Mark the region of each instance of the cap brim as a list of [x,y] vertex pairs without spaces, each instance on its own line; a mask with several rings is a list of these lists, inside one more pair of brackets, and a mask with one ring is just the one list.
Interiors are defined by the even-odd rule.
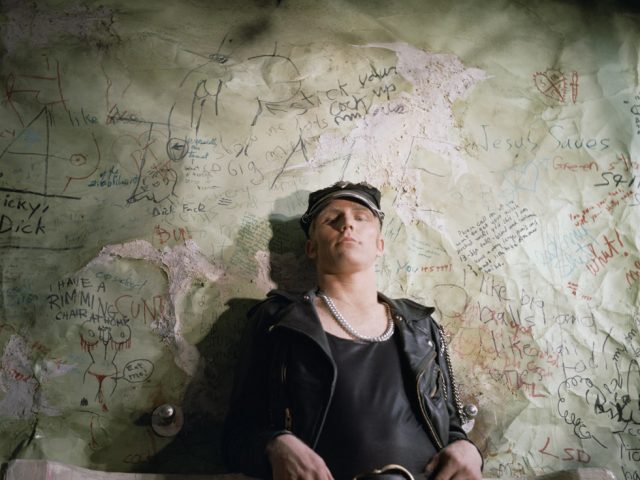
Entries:
[[310,223],[314,216],[323,209],[324,209],[329,202],[334,199],[343,198],[352,200],[365,206],[369,209],[380,219],[384,218],[384,213],[376,206],[374,202],[365,195],[357,191],[351,190],[339,190],[328,194],[319,201],[316,204],[312,209],[303,216],[302,221],[305,223]]

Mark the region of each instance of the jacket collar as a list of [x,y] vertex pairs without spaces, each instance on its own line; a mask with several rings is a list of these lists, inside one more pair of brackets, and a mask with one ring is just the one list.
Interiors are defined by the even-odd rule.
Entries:
[[408,299],[397,300],[391,299],[378,291],[378,297],[389,305],[396,320],[400,320],[397,316],[399,315],[402,319],[408,322],[414,322],[429,316],[436,310],[432,307],[427,307]]
[[[378,292],[379,299],[389,304],[394,320],[401,336],[401,341],[411,366],[416,371],[422,370],[425,362],[436,348],[429,335],[417,334],[417,330],[424,330],[416,324],[420,321],[426,319],[435,309],[431,307],[426,307],[409,299],[393,300]],[[278,325],[301,333],[309,337],[319,344],[328,357],[332,358],[331,350],[325,333],[313,305],[317,295],[315,290],[311,290],[303,294],[294,294],[281,290],[272,290],[267,296],[277,296],[289,300],[289,304],[280,311]]]
[[[317,295],[316,290],[312,289],[303,294],[296,294],[281,290],[273,290],[268,293],[268,296],[277,296],[289,300],[291,303],[283,313],[282,318],[279,323],[311,335],[314,336],[323,331],[318,317],[314,307],[314,302]],[[378,291],[378,298],[386,303],[390,306],[395,321],[404,320],[408,322],[413,322],[426,318],[436,310],[432,307],[427,307],[408,299],[397,300],[391,299]]]
[[318,317],[314,304],[316,296],[315,290],[311,290],[304,294],[296,294],[281,290],[272,290],[267,296],[278,296],[286,299],[291,302],[279,313],[280,317],[278,325],[301,333],[315,340],[322,348],[329,357],[331,357],[331,352],[326,335]]

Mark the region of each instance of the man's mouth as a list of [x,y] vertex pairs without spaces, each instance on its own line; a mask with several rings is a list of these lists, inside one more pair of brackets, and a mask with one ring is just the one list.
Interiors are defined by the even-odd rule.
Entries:
[[357,241],[355,238],[348,236],[344,236],[346,237],[342,237],[339,241],[339,243],[357,243]]

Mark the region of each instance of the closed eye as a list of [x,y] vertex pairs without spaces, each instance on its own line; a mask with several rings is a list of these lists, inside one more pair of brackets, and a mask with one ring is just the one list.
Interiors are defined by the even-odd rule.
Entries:
[[331,224],[337,221],[339,217],[335,216],[328,216],[322,220],[322,223],[327,224]]

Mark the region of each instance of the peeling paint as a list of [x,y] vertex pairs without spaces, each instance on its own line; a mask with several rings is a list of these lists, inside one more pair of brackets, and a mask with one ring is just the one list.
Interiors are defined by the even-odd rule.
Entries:
[[0,370],[0,392],[2,396],[0,400],[0,415],[16,418],[29,419],[40,413],[47,415],[57,415],[58,411],[50,406],[46,398],[40,394],[40,383],[36,377],[30,358],[30,348],[22,337],[18,335],[12,335],[4,348]]
[[[347,137],[332,133],[323,134],[319,140],[315,158],[337,156],[339,152],[351,152],[351,158],[361,166],[363,176],[370,183],[379,187],[390,186],[399,193],[395,203],[404,222],[426,221],[433,226],[432,217],[423,215],[421,201],[424,185],[419,173],[440,177],[447,176],[453,183],[467,171],[466,163],[459,153],[460,148],[455,137],[455,121],[452,108],[453,102],[464,98],[477,83],[488,79],[487,74],[479,69],[465,67],[457,56],[446,54],[438,54],[425,51],[406,43],[373,43],[358,47],[370,49],[385,49],[395,52],[397,57],[396,71],[413,85],[412,92],[402,92],[400,97],[384,102],[377,107],[385,111],[402,106],[402,115],[388,116],[371,112],[358,121]],[[421,162],[421,170],[417,170],[412,159],[421,149],[444,159],[441,165],[430,166]]]
[[217,282],[224,279],[224,272],[222,268],[217,266],[202,254],[195,242],[188,240],[183,244],[158,250],[145,240],[135,240],[124,244],[116,245],[109,245],[102,248],[99,255],[88,264],[86,268],[92,267],[98,264],[111,262],[116,257],[142,260],[146,260],[163,269],[167,273],[168,288],[171,300],[171,307],[167,314],[154,325],[155,329],[171,332],[176,364],[191,377],[195,375],[200,356],[196,347],[185,340],[182,333],[182,324],[180,316],[175,307],[185,296],[194,280],[205,280],[209,282]]

